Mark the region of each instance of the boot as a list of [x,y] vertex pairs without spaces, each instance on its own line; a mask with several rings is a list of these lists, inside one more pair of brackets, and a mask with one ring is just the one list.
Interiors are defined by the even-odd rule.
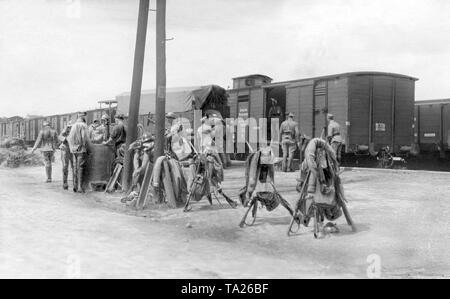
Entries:
[[47,166],[46,169],[47,181],[45,182],[50,183],[51,183],[52,179],[51,177],[52,175],[52,170],[51,166]]
[[63,188],[64,190],[68,190],[68,183],[67,179],[68,175],[68,170],[63,169]]
[[83,187],[83,173],[82,169],[78,169],[77,176],[77,184],[78,182],[77,187],[78,193],[85,193],[85,191]]
[[287,165],[288,163],[287,168],[287,172],[292,172],[294,171],[292,166],[293,164],[293,157],[289,157],[288,160]]
[[208,194],[207,196],[208,202],[209,200],[210,205],[213,205],[212,198],[211,194]]
[[78,192],[78,179],[77,172],[78,174],[78,169],[75,165],[75,167],[73,171],[73,192]]

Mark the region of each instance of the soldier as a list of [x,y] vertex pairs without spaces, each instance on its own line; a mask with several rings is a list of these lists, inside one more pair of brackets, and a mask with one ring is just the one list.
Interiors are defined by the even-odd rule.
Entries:
[[328,141],[329,143],[335,152],[337,157],[337,159],[340,163],[341,153],[341,147],[343,143],[343,141],[340,130],[340,125],[334,120],[334,116],[333,114],[329,114],[327,115],[328,125],[327,135]]
[[268,112],[267,129],[267,137],[270,141],[272,137],[271,135],[272,129],[272,125],[274,125],[278,126],[278,124],[272,123],[272,119],[278,119],[280,123],[283,113],[282,109],[278,104],[277,100],[273,98],[270,98],[271,102],[271,106]]
[[49,121],[43,121],[43,129],[39,133],[38,137],[32,150],[31,153],[34,153],[39,146],[44,157],[44,161],[47,179],[46,183],[50,183],[52,180],[52,163],[54,159],[54,152],[56,148],[58,137],[56,131],[51,128]]
[[133,169],[132,182],[132,186],[136,186],[145,174],[146,169],[149,163],[153,163],[153,155],[152,151],[154,147],[154,137],[148,133],[144,133],[141,139],[129,146],[134,150],[133,161]]
[[271,119],[272,118],[276,118],[281,119],[281,118],[283,115],[282,109],[278,104],[277,100],[273,98],[271,98],[271,103],[272,103],[268,113],[268,117]]
[[101,127],[104,133],[103,140],[104,141],[108,140],[110,136],[110,120],[108,115],[106,114],[104,114],[101,118],[101,123],[100,127]]
[[89,128],[89,136],[92,144],[100,144],[104,141],[105,141],[104,137],[105,135],[105,131],[104,126],[101,125],[99,120],[96,119],[91,125]]
[[83,184],[83,177],[87,162],[87,158],[90,150],[90,141],[88,133],[88,128],[82,118],[79,118],[73,126],[67,139],[69,144],[70,150],[73,155],[74,165],[74,192],[84,193],[85,191]]
[[86,121],[87,117],[87,112],[79,112],[77,116],[77,120],[78,119],[82,120],[82,122],[87,123]]
[[282,172],[289,172],[293,171],[292,168],[292,163],[299,139],[300,134],[298,124],[294,119],[295,115],[289,112],[288,119],[281,124],[280,129],[280,142],[282,146],[283,156]]
[[[64,190],[68,190],[68,180],[69,164],[72,171],[73,178],[73,183],[75,183],[75,176],[73,160],[73,157],[70,151],[70,147],[67,138],[69,136],[73,123],[69,122],[66,127],[61,133],[59,136],[59,141],[61,142],[60,146],[62,166],[63,180],[63,188]],[[74,185],[74,190],[75,188],[75,184]]]
[[116,148],[117,156],[120,156],[120,148],[122,144],[125,144],[126,140],[126,129],[124,123],[124,119],[125,119],[124,115],[120,114],[115,117],[115,120],[116,124],[113,128],[110,136],[108,140],[103,142],[104,145],[112,145]]
[[166,137],[170,137],[179,134],[183,129],[181,122],[177,121],[177,117],[176,114],[172,112],[168,112],[166,115],[166,121],[167,119],[166,128],[166,134],[165,132]]
[[201,119],[202,124],[197,130],[197,138],[199,147],[201,152],[205,151],[208,148],[213,147],[213,140],[215,136],[215,131],[213,127],[212,125],[211,127],[211,122],[206,116]]

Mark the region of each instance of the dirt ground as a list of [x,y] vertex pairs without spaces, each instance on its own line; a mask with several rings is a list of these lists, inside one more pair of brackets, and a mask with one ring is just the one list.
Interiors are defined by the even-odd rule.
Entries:
[[[226,204],[210,206],[206,200],[196,203],[191,213],[183,213],[181,209],[173,210],[164,209],[136,211],[120,203],[118,195],[106,195],[102,193],[74,194],[61,188],[60,166],[56,165],[53,184],[44,183],[44,169],[40,167],[12,169],[0,169],[0,278],[359,278],[376,277],[387,278],[450,277],[449,228],[450,207],[449,196],[450,173],[434,173],[407,171],[388,171],[347,169],[342,175],[349,208],[359,231],[353,234],[343,218],[337,221],[341,233],[318,240],[314,239],[310,228],[303,228],[298,236],[286,237],[286,231],[290,219],[286,210],[280,207],[271,213],[261,209],[255,226],[241,229],[238,225],[245,208],[231,209]],[[296,174],[276,173],[277,187],[287,200],[294,204],[297,197],[295,189]],[[225,172],[226,181],[224,185],[226,193],[237,200],[237,192],[244,183],[243,169],[236,166]]]

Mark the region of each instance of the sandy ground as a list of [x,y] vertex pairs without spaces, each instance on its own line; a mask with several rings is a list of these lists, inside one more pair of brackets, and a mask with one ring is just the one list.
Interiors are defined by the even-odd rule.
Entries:
[[[119,202],[118,195],[106,195],[99,193],[79,195],[61,189],[59,164],[55,170],[55,181],[50,184],[44,183],[44,168],[0,169],[0,278],[251,278],[363,278],[372,277],[391,278],[450,277],[449,229],[450,205],[450,174],[402,171],[348,170],[342,174],[351,213],[359,230],[353,234],[343,218],[337,221],[341,232],[319,240],[314,239],[310,228],[303,228],[298,236],[287,237],[286,232],[290,217],[282,207],[270,213],[261,209],[255,226],[241,229],[238,224],[244,212],[244,208],[232,209],[225,204],[210,206],[205,200],[195,204],[192,213],[183,213],[181,209],[173,210],[161,209],[157,210],[135,211]],[[287,200],[294,204],[297,197],[295,190],[295,174],[276,173],[278,189]],[[226,171],[225,191],[237,200],[237,192],[244,182],[243,168],[235,167]]]

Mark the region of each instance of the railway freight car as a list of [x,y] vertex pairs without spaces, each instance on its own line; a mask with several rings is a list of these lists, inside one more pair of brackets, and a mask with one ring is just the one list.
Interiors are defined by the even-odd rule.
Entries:
[[12,138],[23,138],[23,137],[25,133],[25,119],[19,116],[15,116],[7,119],[5,124],[4,125],[5,134],[3,135]]
[[29,145],[30,145],[34,144],[39,132],[39,120],[44,118],[42,117],[32,117],[30,118],[26,118],[25,121],[25,142]]
[[415,113],[414,118],[415,122],[414,131],[414,135],[415,143],[419,145],[420,152],[441,152],[441,156],[450,149],[450,99],[442,99],[438,100],[419,101],[415,103]]
[[7,123],[7,118],[0,118],[0,142],[2,139],[6,137]]
[[333,75],[273,83],[271,78],[263,75],[253,75],[234,78],[233,89],[228,90],[231,113],[231,117],[251,117],[257,119],[270,116],[271,99],[275,99],[283,112],[280,122],[284,120],[284,112],[291,112],[295,113],[301,132],[310,137],[319,137],[324,133],[327,123],[326,117],[329,112],[335,116],[335,120],[341,124],[342,132],[345,142],[345,151],[352,153],[370,153],[374,154],[388,145],[394,152],[409,151],[413,142],[413,128],[415,89],[415,83],[418,79],[408,76],[397,74],[377,72],[354,72]]

